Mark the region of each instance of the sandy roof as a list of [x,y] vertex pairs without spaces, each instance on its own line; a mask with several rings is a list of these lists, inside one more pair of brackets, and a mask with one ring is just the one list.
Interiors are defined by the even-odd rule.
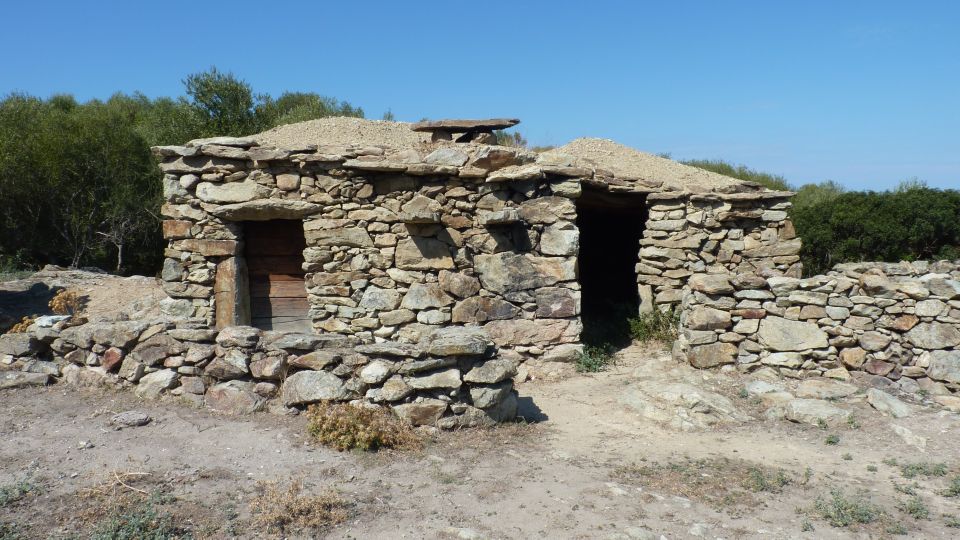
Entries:
[[[633,149],[608,139],[579,138],[561,147],[542,153],[538,162],[568,162],[579,167],[607,169],[620,179],[645,180],[663,184],[664,189],[696,192],[752,190],[752,184]],[[430,134],[411,131],[411,123],[375,120],[347,117],[331,117],[280,126],[253,136],[261,145],[291,148],[309,144],[325,146],[368,145],[397,149],[433,147],[455,143],[430,143]]]
[[562,146],[540,154],[546,159],[560,159],[564,156],[573,156],[576,166],[589,166],[610,170],[618,177],[657,181],[662,181],[665,187],[670,184],[692,192],[707,192],[746,184],[740,180],[676,162],[668,159],[636,150],[608,139],[580,138]]
[[430,141],[430,134],[411,131],[411,124],[402,122],[382,121],[348,117],[329,117],[280,126],[253,136],[263,145],[291,148],[305,144],[328,145],[361,145],[384,146],[394,148],[405,148],[414,147]]

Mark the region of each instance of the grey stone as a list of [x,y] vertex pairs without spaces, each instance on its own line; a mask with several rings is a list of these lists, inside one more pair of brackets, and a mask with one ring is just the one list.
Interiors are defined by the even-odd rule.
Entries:
[[547,258],[509,252],[504,252],[492,255],[477,255],[474,259],[475,268],[484,287],[491,291],[502,294],[550,286],[559,282],[575,280],[575,259]]
[[139,427],[146,425],[152,421],[152,417],[145,413],[138,411],[124,411],[113,416],[110,420],[110,424],[118,428]]
[[379,397],[386,401],[397,401],[403,399],[412,393],[413,389],[405,382],[401,376],[395,375],[384,382],[379,393]]
[[471,370],[464,375],[463,380],[469,383],[492,384],[500,382],[516,375],[516,367],[513,362],[502,358],[495,358],[475,365]]
[[708,368],[720,365],[734,363],[738,352],[738,347],[730,343],[717,343],[704,345],[692,346],[687,356],[688,360],[693,367],[700,368]]
[[545,255],[568,256],[577,254],[579,250],[579,231],[575,228],[564,228],[555,224],[545,228],[540,239],[540,252]]
[[889,335],[874,331],[868,331],[861,335],[859,339],[859,343],[862,348],[867,351],[879,351],[884,349],[889,345],[893,338]]
[[298,200],[269,198],[218,206],[211,209],[212,214],[223,219],[234,221],[262,221],[278,219],[300,219],[318,213],[323,209],[320,205]]
[[422,350],[418,346],[406,343],[394,342],[384,342],[357,346],[355,350],[360,353],[373,356],[383,356],[407,358],[419,358],[422,354]]
[[28,333],[7,333],[0,336],[0,355],[7,354],[16,357],[25,356],[36,353],[39,348],[39,343],[34,336]]
[[340,378],[327,371],[300,371],[288,377],[284,382],[282,388],[282,401],[287,406],[299,405],[313,403],[325,400],[343,401],[349,399],[350,395]]
[[362,368],[359,374],[360,379],[367,384],[376,385],[382,383],[392,375],[394,365],[381,360],[375,360]]
[[459,298],[467,298],[472,297],[478,293],[481,287],[480,282],[477,278],[458,273],[442,270],[439,275],[439,284],[443,290]]
[[951,348],[960,345],[960,329],[957,325],[933,322],[935,323],[920,323],[905,334],[906,338],[917,347],[930,350]]
[[438,284],[434,283],[412,283],[399,306],[403,309],[418,310],[443,307],[450,305],[454,302],[453,298],[443,292]]
[[452,270],[455,266],[450,247],[445,243],[437,239],[422,237],[408,237],[397,244],[395,256],[396,266],[401,269],[410,270]]
[[250,414],[262,410],[266,402],[264,398],[256,393],[256,383],[247,381],[230,381],[213,385],[206,392],[204,401],[207,407],[213,410],[234,414]]
[[460,387],[462,383],[460,371],[456,367],[443,370],[409,377],[406,382],[411,387],[415,389],[434,389],[438,388],[449,389],[455,389]]
[[896,418],[901,418],[909,416],[912,412],[911,407],[893,396],[876,388],[869,388],[867,391],[867,402],[878,411],[888,414]]
[[494,320],[514,319],[519,315],[520,309],[514,305],[497,297],[484,297],[476,296],[464,300],[456,304],[451,313],[453,323],[460,323],[483,322]]
[[859,388],[853,385],[827,379],[806,379],[801,382],[796,391],[796,396],[802,398],[825,399],[837,399],[849,396],[855,394]]
[[240,203],[268,197],[270,193],[270,189],[251,180],[245,180],[241,182],[218,183],[202,182],[196,185],[196,195],[202,202],[221,204]]
[[960,350],[955,350],[951,351],[932,351],[930,354],[930,362],[927,371],[927,375],[932,379],[956,384],[960,384]]
[[828,335],[814,323],[795,321],[773,316],[768,316],[761,321],[757,335],[760,342],[773,351],[800,351],[808,349],[823,348],[828,347]]
[[144,398],[157,398],[163,390],[169,389],[176,385],[178,374],[173,369],[165,369],[147,374],[140,378],[135,392],[137,396]]
[[145,371],[145,365],[128,355],[128,356],[124,358],[118,373],[119,377],[136,383],[143,375]]
[[706,294],[715,295],[730,294],[734,292],[734,289],[726,275],[708,274],[696,274],[689,277],[688,284],[692,290],[702,292]]
[[401,213],[399,215],[400,220],[406,223],[417,223],[422,224],[439,223],[441,219],[441,212],[442,208],[438,202],[428,197],[421,195],[415,195],[412,200],[403,205]]
[[225,352],[223,356],[218,356],[205,368],[204,373],[208,376],[221,380],[234,379],[242,377],[250,373],[249,366],[249,357],[243,352],[237,349],[230,349]]
[[358,306],[364,309],[381,311],[382,310],[393,310],[397,308],[400,302],[400,293],[393,289],[383,289],[371,285],[365,289]]
[[799,368],[804,362],[803,356],[801,354],[793,352],[775,352],[761,358],[761,364],[789,368],[794,369]]
[[731,326],[731,318],[730,313],[726,311],[704,306],[697,306],[687,313],[685,323],[687,328],[694,330],[706,330],[725,329]]
[[490,338],[483,329],[475,327],[448,327],[435,330],[424,340],[423,347],[428,354],[436,356],[475,356],[484,354],[492,344]]
[[237,347],[248,348],[255,347],[259,341],[261,331],[255,327],[247,326],[229,326],[221,330],[216,339],[216,343],[222,347]]
[[784,417],[793,422],[802,423],[817,426],[823,421],[832,426],[838,425],[846,419],[849,415],[848,411],[837,407],[826,401],[815,399],[795,399],[787,402],[784,407]]
[[373,241],[369,234],[365,229],[352,227],[345,227],[333,229],[308,229],[305,233],[307,244],[313,247],[373,247]]
[[563,318],[574,317],[580,313],[580,307],[579,294],[569,289],[557,287],[546,287],[538,289],[535,293],[535,299],[537,306],[535,314],[537,318]]
[[421,401],[393,406],[393,409],[399,417],[408,423],[415,426],[423,425],[432,426],[437,423],[446,411],[448,406],[446,402],[436,399],[424,399]]
[[454,148],[446,147],[441,147],[427,155],[424,159],[425,163],[437,165],[445,165],[459,167],[465,164],[469,158],[468,155]]
[[42,386],[50,383],[50,376],[45,373],[34,373],[8,371],[4,372],[0,372],[0,389],[21,388],[31,386]]

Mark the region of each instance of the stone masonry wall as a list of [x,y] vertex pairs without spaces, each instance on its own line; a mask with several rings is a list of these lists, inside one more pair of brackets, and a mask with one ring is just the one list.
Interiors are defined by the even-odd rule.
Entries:
[[908,392],[922,391],[934,396],[960,391],[960,262],[937,262],[840,264],[826,275],[802,279],[765,273],[717,274],[697,274],[690,277],[682,302],[680,339],[674,345],[675,357],[702,368],[730,365],[747,372],[767,365],[786,376],[801,377],[819,375],[847,380],[852,370],[887,379]]
[[157,149],[165,176],[164,234],[169,241],[162,276],[169,299],[162,304],[166,314],[179,318],[201,318],[208,325],[245,324],[242,280],[242,221],[295,218],[303,221],[307,245],[303,259],[311,317],[316,332],[349,335],[365,342],[392,341],[416,343],[439,326],[482,325],[497,344],[525,355],[541,355],[551,348],[570,358],[580,335],[580,295],[576,275],[576,255],[579,247],[575,205],[570,198],[579,194],[579,183],[571,177],[590,173],[572,167],[523,165],[534,158],[518,150],[478,145],[439,148],[423,155],[415,149],[397,151],[374,147],[279,149],[258,147],[249,139],[220,138]]
[[357,345],[354,337],[333,334],[321,335],[264,331],[238,325],[218,331],[207,328],[199,321],[101,321],[69,326],[74,321],[48,316],[35,323],[28,333],[0,335],[0,387],[48,384],[59,379],[74,385],[128,387],[145,400],[169,396],[192,405],[233,413],[248,413],[262,410],[283,413],[320,401],[348,401],[389,406],[402,418],[415,425],[427,425],[449,428],[485,425],[514,418],[518,406],[512,378],[520,359],[499,353],[481,328],[452,327],[435,330],[418,345],[391,343]]
[[682,300],[684,284],[689,276],[702,273],[740,273],[761,271],[778,275],[798,277],[802,274],[799,253],[802,244],[786,214],[791,205],[788,199],[793,193],[766,191],[765,192],[692,194],[679,192],[651,193],[647,198],[649,216],[639,254],[640,258],[636,268],[642,305],[664,308],[677,305]]

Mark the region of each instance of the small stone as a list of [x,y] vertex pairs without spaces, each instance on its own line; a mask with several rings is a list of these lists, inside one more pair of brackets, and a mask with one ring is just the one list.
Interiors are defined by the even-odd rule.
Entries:
[[138,427],[146,425],[152,421],[152,417],[140,411],[126,411],[114,415],[110,420],[110,424],[120,429],[128,427]]
[[516,368],[513,362],[500,358],[495,358],[481,363],[473,367],[463,378],[464,382],[473,383],[492,384],[497,383],[512,377],[516,374]]

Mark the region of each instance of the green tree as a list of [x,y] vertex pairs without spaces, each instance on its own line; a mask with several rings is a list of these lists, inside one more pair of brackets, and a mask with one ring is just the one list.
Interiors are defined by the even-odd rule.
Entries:
[[241,136],[258,132],[261,127],[258,121],[256,109],[261,99],[254,95],[250,85],[232,74],[218,71],[216,67],[212,67],[207,71],[188,75],[183,82],[193,108],[200,119],[204,136]]

